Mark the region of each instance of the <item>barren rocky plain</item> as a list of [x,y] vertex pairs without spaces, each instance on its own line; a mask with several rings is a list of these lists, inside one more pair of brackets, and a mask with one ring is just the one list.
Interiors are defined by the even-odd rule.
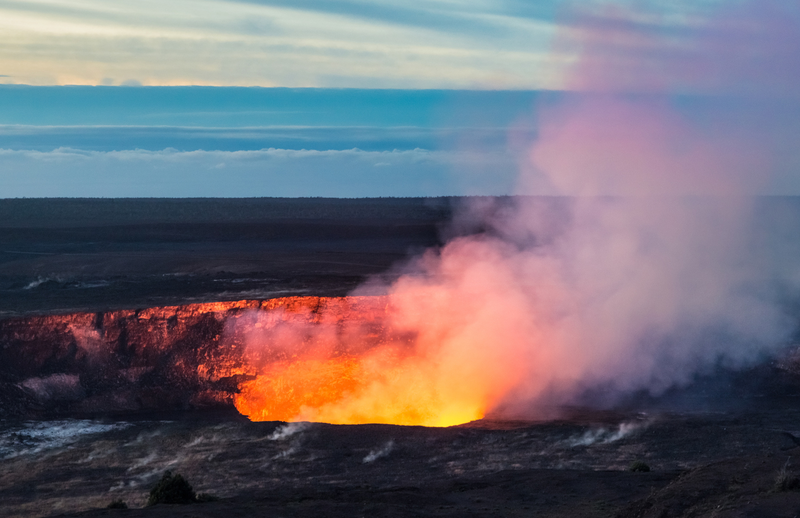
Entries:
[[[793,348],[742,373],[718,369],[657,397],[637,393],[612,406],[557,408],[550,419],[537,421],[486,419],[448,428],[384,425],[335,425],[320,423],[249,422],[231,403],[243,378],[236,341],[221,344],[224,322],[250,309],[330,306],[372,275],[391,276],[406,259],[456,233],[480,232],[480,227],[449,224],[459,199],[328,200],[324,199],[178,200],[63,200],[0,200],[0,494],[0,516],[185,516],[189,517],[282,516],[623,516],[798,516],[800,510],[800,369]],[[146,506],[148,492],[167,470],[184,475],[196,491],[217,497],[201,504]],[[114,501],[126,502],[126,509],[107,508]],[[650,471],[631,471],[631,465],[646,465]]]

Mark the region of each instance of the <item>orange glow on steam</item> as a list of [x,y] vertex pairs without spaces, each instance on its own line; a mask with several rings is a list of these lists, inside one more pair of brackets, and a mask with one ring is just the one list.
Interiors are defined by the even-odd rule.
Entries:
[[385,297],[345,297],[340,299],[308,297],[286,299],[278,309],[251,313],[234,327],[235,338],[245,342],[247,369],[253,378],[241,383],[234,402],[237,409],[254,421],[312,421],[339,424],[385,423],[406,425],[451,426],[483,418],[487,409],[490,380],[473,377],[475,363],[468,358],[459,358],[460,365],[448,354],[446,347],[431,347],[420,333],[405,333],[396,326],[396,311]]

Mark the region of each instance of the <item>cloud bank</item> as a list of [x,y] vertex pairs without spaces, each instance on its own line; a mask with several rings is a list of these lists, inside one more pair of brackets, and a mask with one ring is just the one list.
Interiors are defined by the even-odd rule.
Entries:
[[357,149],[328,151],[272,149],[249,151],[189,151],[161,150],[89,151],[61,148],[53,151],[1,150],[0,196],[5,197],[273,197],[320,196],[331,197],[434,196],[461,194],[502,194],[513,188],[515,163],[506,153],[467,153],[418,149],[402,151],[364,151]]

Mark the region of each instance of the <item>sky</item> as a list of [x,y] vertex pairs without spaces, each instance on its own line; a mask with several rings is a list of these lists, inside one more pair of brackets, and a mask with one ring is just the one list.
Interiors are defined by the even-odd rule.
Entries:
[[659,96],[677,112],[706,126],[741,125],[778,143],[776,175],[762,190],[769,193],[800,193],[800,183],[790,173],[799,162],[791,152],[799,105],[796,98],[799,4],[793,0],[580,0],[427,0],[172,0],[125,2],[114,0],[0,0],[0,197],[75,196],[418,196],[557,193],[542,181],[520,185],[519,172],[529,166],[528,149],[535,143],[546,107],[581,95],[603,94]]
[[783,202],[761,215],[751,194],[800,195],[800,0],[66,0],[0,0],[0,197],[164,197],[552,195],[570,196],[568,204],[521,197],[511,209],[494,210],[484,197],[463,205],[488,234],[457,239],[413,262],[389,291],[404,311],[396,321],[430,347],[431,381],[450,380],[462,397],[462,379],[491,374],[478,401],[500,394],[497,405],[529,404],[557,387],[660,391],[719,366],[744,367],[789,340],[796,325],[786,319],[780,298],[797,291],[797,211]]
[[297,0],[181,0],[124,2],[120,0],[0,1],[0,61],[5,82],[31,84],[106,84],[394,88],[490,88],[496,85],[517,88],[553,87],[556,83],[557,66],[547,48],[553,33],[556,2],[497,1]]

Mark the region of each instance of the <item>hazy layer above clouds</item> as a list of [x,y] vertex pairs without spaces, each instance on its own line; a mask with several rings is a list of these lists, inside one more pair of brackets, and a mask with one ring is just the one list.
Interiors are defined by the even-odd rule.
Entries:
[[565,85],[564,75],[581,50],[568,45],[553,52],[553,36],[558,33],[579,42],[579,35],[562,31],[573,21],[563,15],[576,4],[588,10],[643,3],[666,15],[659,22],[667,25],[650,29],[673,31],[680,48],[680,31],[705,23],[719,1],[649,1],[617,0],[613,2],[548,0],[532,2],[521,0],[418,1],[376,0],[174,0],[125,2],[118,0],[0,0],[0,7],[0,83],[48,85],[216,85],[390,88],[560,89]]
[[227,85],[421,88],[510,86],[520,88],[554,86],[556,67],[546,49],[553,29],[549,16],[552,6],[541,8],[541,16],[517,16],[528,9],[507,9],[504,2],[316,2],[183,0],[124,2],[117,0],[68,2],[57,0],[26,2],[7,0],[0,2],[0,58],[2,82],[24,84],[62,84]]

